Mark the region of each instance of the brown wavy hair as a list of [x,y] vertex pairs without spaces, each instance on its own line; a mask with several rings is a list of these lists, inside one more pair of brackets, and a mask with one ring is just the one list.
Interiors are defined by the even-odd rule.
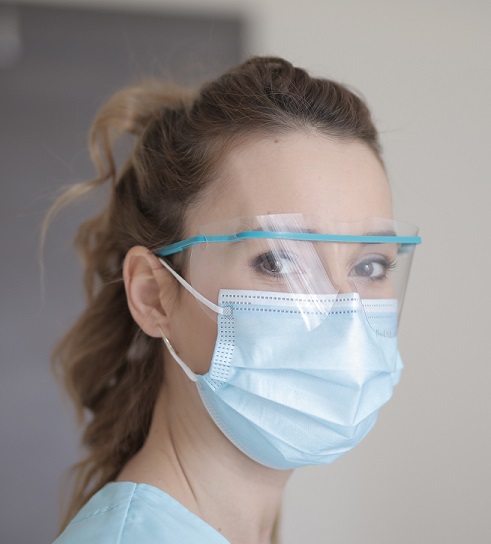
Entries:
[[[88,455],[72,468],[73,488],[62,526],[105,484],[115,479],[123,467],[142,446],[148,433],[155,403],[163,378],[161,340],[146,335],[135,325],[127,306],[122,278],[122,264],[128,250],[137,244],[153,249],[178,241],[185,230],[186,212],[215,178],[224,155],[247,137],[296,131],[315,131],[336,139],[364,142],[380,158],[378,136],[364,101],[343,85],[326,79],[314,78],[280,58],[254,57],[196,91],[188,91],[164,82],[152,80],[124,89],[112,97],[97,114],[89,136],[90,153],[99,175],[93,180],[73,186],[58,198],[46,218],[46,226],[58,210],[84,194],[108,182],[112,185],[109,202],[105,211],[80,226],[74,243],[85,266],[84,280],[87,297],[86,309],[54,349],[53,363],[75,405],[83,430],[82,441]],[[115,147],[120,137],[130,134],[134,144],[127,160],[118,168],[115,157]]]

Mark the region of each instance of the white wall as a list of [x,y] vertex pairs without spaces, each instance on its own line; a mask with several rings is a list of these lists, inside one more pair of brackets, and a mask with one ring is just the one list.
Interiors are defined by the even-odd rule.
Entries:
[[[171,9],[242,13],[251,21],[248,53],[279,54],[322,75],[348,82],[362,91],[372,108],[381,131],[399,219],[419,224],[424,241],[416,256],[402,320],[401,345],[406,368],[401,385],[371,435],[354,451],[328,467],[303,469],[294,476],[287,493],[283,522],[285,544],[302,542],[373,543],[482,543],[491,541],[491,523],[489,519],[491,379],[490,335],[491,231],[490,127],[491,119],[491,41],[490,37],[491,5],[487,0],[412,0],[304,0],[298,3],[285,0],[125,0],[105,0],[105,4]],[[84,4],[83,0],[59,1],[63,4]]]

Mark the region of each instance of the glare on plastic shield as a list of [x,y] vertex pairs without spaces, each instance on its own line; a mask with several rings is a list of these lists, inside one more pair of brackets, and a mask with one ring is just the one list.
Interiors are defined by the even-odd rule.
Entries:
[[[165,248],[166,256],[183,250],[188,261],[186,276],[194,289],[217,306],[231,307],[240,303],[238,294],[231,298],[227,291],[241,291],[243,304],[260,304],[262,299],[268,307],[274,306],[279,311],[300,313],[306,330],[314,330],[330,316],[362,307],[368,321],[376,333],[385,336],[394,336],[397,331],[397,319],[401,309],[414,249],[419,240],[416,227],[388,219],[369,219],[356,223],[337,223],[299,214],[282,214],[242,218],[203,227],[197,236]],[[210,318],[217,319],[217,313],[202,305]]]

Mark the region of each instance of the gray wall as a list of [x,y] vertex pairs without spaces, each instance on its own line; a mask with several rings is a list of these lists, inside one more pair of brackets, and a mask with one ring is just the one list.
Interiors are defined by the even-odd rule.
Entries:
[[[55,341],[80,311],[83,304],[79,264],[70,246],[77,223],[99,208],[97,197],[63,212],[50,229],[43,258],[45,267],[44,282],[40,278],[39,251],[39,226],[59,187],[69,183],[90,178],[94,173],[86,152],[86,137],[92,117],[104,99],[125,84],[145,75],[164,75],[185,83],[201,81],[207,73],[213,75],[240,60],[242,27],[239,19],[203,16],[118,13],[26,6],[17,11],[0,7],[0,27],[3,38],[3,63],[0,69],[0,180],[1,184],[0,213],[2,316],[0,337],[0,544],[24,544],[50,542],[54,537],[58,521],[58,501],[61,475],[79,456],[73,414],[68,403],[63,401],[49,369],[49,353]],[[17,16],[21,50],[15,55],[15,31],[8,35]]]

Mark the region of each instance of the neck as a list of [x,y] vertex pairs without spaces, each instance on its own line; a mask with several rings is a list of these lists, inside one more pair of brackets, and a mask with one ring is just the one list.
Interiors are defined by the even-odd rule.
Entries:
[[162,388],[156,405],[149,435],[143,447],[124,469],[118,479],[150,484],[163,490],[222,534],[226,539],[235,544],[266,544],[270,542],[272,530],[280,508],[282,493],[291,471],[279,471],[260,465],[243,454],[222,434],[204,408],[195,384],[189,381],[173,361],[168,361],[166,368],[166,380]]

